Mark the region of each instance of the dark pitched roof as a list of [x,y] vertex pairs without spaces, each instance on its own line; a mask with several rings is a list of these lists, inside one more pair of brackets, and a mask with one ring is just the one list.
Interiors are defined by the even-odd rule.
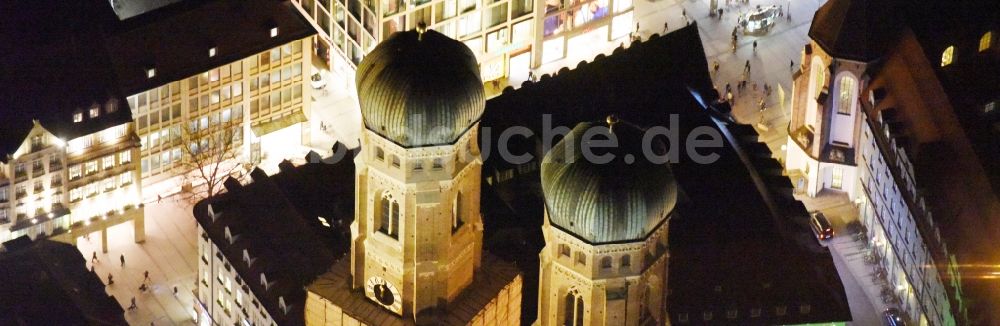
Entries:
[[0,253],[0,279],[4,280],[4,285],[0,287],[0,325],[127,325],[123,310],[114,297],[107,295],[102,282],[99,277],[88,270],[84,257],[73,245],[46,240],[41,240],[33,243],[25,237],[4,244],[8,252]]
[[[107,0],[63,1],[59,0],[4,1],[0,4],[0,58],[0,112],[5,127],[0,129],[0,157],[13,152],[32,128],[32,119],[38,119],[45,128],[59,137],[68,139],[131,121],[131,113],[124,98],[132,93],[165,84],[315,33],[313,29],[288,1],[258,0],[189,0],[174,4],[119,22]],[[72,123],[73,112],[117,100],[119,110],[110,114],[103,112],[94,120],[85,115],[82,123]],[[268,30],[273,26],[279,27],[279,36],[271,38]],[[156,68],[156,77],[146,78],[147,67]],[[218,55],[208,58],[208,48],[217,46]]]
[[[102,46],[103,30],[113,23],[114,17],[98,1],[88,0],[74,1],[42,0],[38,1],[6,1],[0,2],[0,40],[0,75],[0,116],[5,125],[0,130],[0,156],[4,157],[17,149],[33,126],[32,119],[36,119],[53,134],[66,140],[130,121],[131,117],[119,91],[115,80],[108,69],[110,61]],[[94,120],[85,114],[82,123],[72,123],[72,114],[77,111],[82,112],[93,105],[102,106],[102,113]],[[109,100],[120,103],[118,111],[106,115],[103,107]]]
[[[783,303],[796,313],[783,317],[765,315],[761,322],[779,324],[850,320],[850,314],[843,288],[829,252],[818,245],[807,225],[808,214],[801,203],[791,199],[791,185],[765,145],[756,142],[757,136],[752,128],[715,121],[711,116],[722,116],[701,107],[700,100],[712,101],[715,97],[696,23],[675,32],[632,45],[629,49],[616,49],[611,56],[600,56],[571,70],[567,69],[489,100],[481,125],[492,130],[483,147],[493,150],[486,158],[484,171],[512,169],[514,165],[504,161],[496,152],[499,134],[509,126],[525,126],[539,136],[545,126],[543,116],[549,115],[552,126],[572,126],[581,121],[597,121],[612,113],[627,121],[640,122],[644,126],[670,126],[671,115],[675,114],[680,142],[695,129],[712,130],[727,136],[720,148],[699,149],[700,155],[717,154],[719,159],[710,164],[697,163],[681,146],[679,161],[671,165],[679,187],[679,197],[670,226],[669,311],[698,313],[711,310],[721,317],[732,304],[747,310],[755,304],[767,308]],[[543,152],[540,137],[529,138],[513,137],[514,154]],[[798,315],[797,303],[811,304],[811,314]],[[525,293],[537,292],[526,281]],[[715,293],[716,286],[722,286],[725,295]],[[762,284],[768,284],[771,290],[761,291]]]
[[[258,0],[186,0],[122,21],[107,39],[107,51],[110,55],[113,71],[124,93],[128,95],[203,72],[215,67],[316,33],[309,23],[299,14],[290,1]],[[156,68],[156,77],[146,78],[146,68]],[[217,56],[208,57],[209,47],[217,47]],[[273,27],[278,27],[278,35],[272,38],[269,31]]]
[[[312,162],[296,167],[283,161],[281,172],[269,177],[263,175],[247,185],[237,187],[213,199],[200,202],[194,207],[194,216],[212,241],[217,245],[230,263],[277,323],[283,325],[302,325],[306,293],[303,289],[319,275],[325,272],[334,261],[349,250],[349,234],[347,227],[353,219],[354,199],[354,165],[351,157],[335,162]],[[288,314],[280,313],[278,299],[283,296],[289,310]],[[243,250],[247,250],[253,263],[248,264],[244,261]],[[261,272],[270,284],[266,289],[261,283]],[[227,240],[225,231],[228,226],[233,242]],[[319,217],[324,217],[331,226],[323,225]],[[215,215],[214,220],[209,211],[210,205]]]
[[[452,326],[467,325],[490,304],[505,304],[507,296],[497,299],[502,290],[520,277],[520,270],[516,267],[484,251],[480,268],[476,272],[473,280],[437,318],[436,325],[447,325]],[[318,277],[316,281],[309,285],[308,289],[343,309],[344,313],[366,325],[399,326],[416,324],[412,318],[403,318],[389,311],[366,297],[363,289],[351,289],[350,258],[345,257],[334,264],[328,272]],[[531,293],[511,293],[510,298],[517,299],[516,294],[527,296]],[[508,291],[521,291],[521,287],[511,286]]]
[[830,0],[820,7],[816,12],[808,33],[809,37],[816,41],[826,52],[835,57],[867,62],[877,58],[882,55],[889,40],[895,35],[895,29],[899,24],[898,16],[904,9],[893,0]]

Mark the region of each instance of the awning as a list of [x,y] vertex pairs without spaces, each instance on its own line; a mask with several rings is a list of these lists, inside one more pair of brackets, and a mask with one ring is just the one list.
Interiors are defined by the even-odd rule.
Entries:
[[299,111],[268,122],[258,124],[251,127],[254,134],[258,138],[273,132],[280,130],[298,123],[307,121],[306,117],[302,111]]

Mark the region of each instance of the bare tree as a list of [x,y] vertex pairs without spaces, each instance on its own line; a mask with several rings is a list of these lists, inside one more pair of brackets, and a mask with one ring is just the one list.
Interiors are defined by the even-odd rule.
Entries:
[[230,176],[241,180],[246,173],[240,161],[240,144],[242,144],[242,128],[240,123],[235,121],[220,123],[213,122],[214,126],[206,128],[208,124],[203,123],[200,129],[196,122],[192,123],[189,128],[184,128],[183,138],[185,145],[180,146],[184,155],[178,167],[183,171],[181,192],[182,198],[193,203],[212,197],[225,190],[223,184]]

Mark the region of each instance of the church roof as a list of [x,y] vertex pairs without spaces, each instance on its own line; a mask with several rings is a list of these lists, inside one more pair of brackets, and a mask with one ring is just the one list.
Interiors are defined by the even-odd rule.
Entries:
[[[661,224],[672,210],[677,198],[677,187],[668,162],[654,162],[649,154],[665,155],[667,146],[659,139],[654,139],[649,153],[644,152],[643,131],[630,123],[609,121],[614,117],[609,117],[608,124],[594,123],[580,123],[561,141],[547,153],[541,165],[541,181],[550,223],[590,243],[608,243],[643,240]],[[587,132],[601,135],[592,139],[602,140],[614,138],[618,145],[613,147],[590,148],[591,144]],[[604,162],[596,157],[613,157],[609,162]]]
[[[632,45],[627,49],[616,49],[611,56],[600,55],[591,62],[560,71],[556,76],[544,76],[536,83],[529,83],[489,100],[481,125],[494,130],[482,148],[496,148],[500,132],[509,126],[525,126],[538,136],[546,129],[573,126],[580,121],[601,121],[610,114],[643,126],[667,126],[678,131],[681,146],[693,130],[714,130],[725,136],[720,147],[698,148],[699,155],[718,154],[718,160],[704,165],[691,157],[687,148],[680,147],[678,161],[670,165],[679,188],[669,227],[669,314],[674,324],[679,311],[700,317],[702,312],[713,312],[715,316],[725,316],[727,308],[735,306],[741,310],[735,324],[793,324],[850,320],[850,312],[846,296],[829,251],[818,244],[808,225],[808,214],[802,204],[792,198],[792,185],[765,145],[757,142],[758,136],[752,127],[728,123],[713,111],[703,109],[697,98],[712,102],[713,89],[697,24]],[[504,161],[499,154],[485,158],[483,174],[513,170],[516,178],[538,178],[538,174],[517,174],[525,165],[514,165]],[[513,137],[512,154],[537,154],[544,137]],[[516,261],[528,271],[537,266],[537,251],[526,250]],[[758,320],[749,320],[749,310],[755,306],[764,307],[767,312]],[[773,313],[780,304],[797,313],[780,316]],[[797,314],[798,303],[812,306],[809,314]],[[529,287],[531,275],[525,275],[526,293],[536,293]],[[524,225],[530,225],[541,217],[524,217]],[[493,185],[510,182],[493,177]],[[523,234],[524,239],[538,238],[533,234]],[[675,114],[676,128],[670,122]],[[541,232],[525,227],[526,232]],[[522,206],[526,202],[507,203]],[[534,311],[525,309],[525,317]],[[766,284],[770,290],[760,290]]]
[[809,37],[817,43],[829,54],[833,57],[867,62],[872,61],[882,55],[895,33],[898,22],[897,16],[902,15],[902,8],[895,4],[895,0],[830,0],[821,6],[816,12],[808,33]]
[[381,43],[365,57],[358,68],[356,81],[363,120],[368,129],[404,147],[415,147],[451,144],[479,119],[484,110],[485,96],[476,59],[472,51],[461,42],[449,38],[435,31],[431,30],[421,33],[415,31],[397,32]]

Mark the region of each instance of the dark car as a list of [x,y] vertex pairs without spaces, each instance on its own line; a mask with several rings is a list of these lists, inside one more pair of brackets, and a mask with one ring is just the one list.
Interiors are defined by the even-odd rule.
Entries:
[[821,240],[825,240],[834,237],[834,232],[831,224],[824,214],[820,212],[815,212],[811,214],[810,224],[817,237]]
[[896,308],[887,308],[883,314],[884,319],[887,326],[904,326],[906,325],[901,315],[900,311]]

